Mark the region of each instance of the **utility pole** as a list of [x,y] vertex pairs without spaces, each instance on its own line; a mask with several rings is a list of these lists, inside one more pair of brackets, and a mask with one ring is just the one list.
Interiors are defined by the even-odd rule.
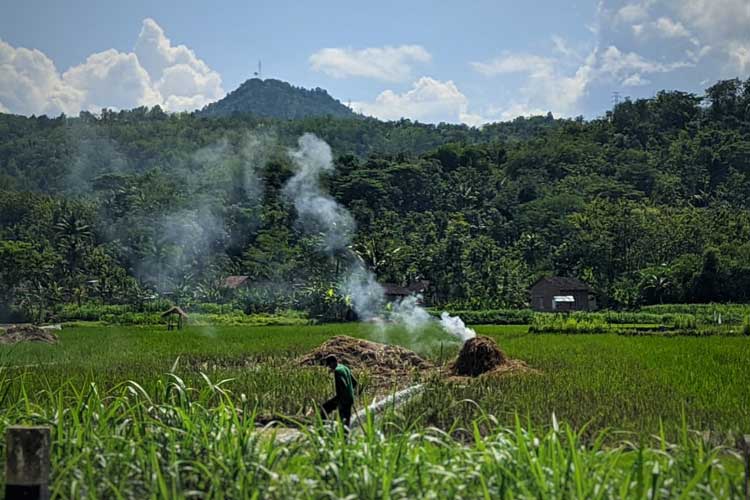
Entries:
[[613,108],[617,106],[620,102],[620,100],[621,96],[619,91],[614,91],[613,90],[612,95]]

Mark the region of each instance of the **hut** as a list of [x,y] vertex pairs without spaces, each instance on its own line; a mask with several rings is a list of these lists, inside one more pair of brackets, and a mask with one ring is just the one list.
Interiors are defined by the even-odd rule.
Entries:
[[540,278],[530,287],[530,296],[531,306],[535,311],[546,312],[589,311],[596,309],[596,300],[592,288],[585,283],[575,278],[553,276]]
[[181,308],[177,306],[173,306],[173,307],[163,313],[162,312],[162,317],[167,318],[167,330],[182,329],[184,325],[188,319],[188,315]]

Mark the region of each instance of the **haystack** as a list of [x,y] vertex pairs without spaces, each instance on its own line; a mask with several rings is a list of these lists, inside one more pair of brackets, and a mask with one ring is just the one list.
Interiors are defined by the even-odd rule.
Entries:
[[485,336],[477,336],[466,341],[459,353],[458,357],[450,367],[450,371],[455,375],[476,377],[482,374],[490,372],[500,367],[508,360],[506,356],[493,339]]
[[351,368],[393,372],[408,371],[415,369],[431,368],[431,364],[412,351],[398,346],[389,345],[368,341],[347,336],[337,336],[330,339],[314,350],[299,359],[299,364],[308,366],[319,365],[324,365],[327,356],[333,355],[341,362]]
[[12,326],[5,331],[5,333],[0,333],[0,344],[15,344],[19,342],[40,342],[50,344],[58,344],[58,337],[48,329],[44,329],[33,325],[20,325],[18,326]]

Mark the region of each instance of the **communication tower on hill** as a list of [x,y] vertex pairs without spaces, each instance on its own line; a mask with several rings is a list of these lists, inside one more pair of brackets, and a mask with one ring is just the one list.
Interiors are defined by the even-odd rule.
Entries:
[[259,60],[258,63],[258,70],[252,74],[257,77],[257,78],[262,79],[262,67],[261,60]]

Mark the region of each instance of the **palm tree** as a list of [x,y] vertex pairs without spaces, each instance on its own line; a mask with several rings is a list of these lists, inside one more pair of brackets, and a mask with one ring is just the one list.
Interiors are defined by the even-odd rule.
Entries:
[[91,227],[73,213],[68,215],[63,216],[61,220],[55,224],[59,247],[65,257],[67,270],[68,275],[73,275],[78,268],[83,258],[86,246],[90,244],[93,238],[93,233]]
[[401,251],[401,247],[384,249],[378,243],[373,237],[362,241],[351,246],[351,250],[365,266],[375,273],[382,269]]
[[654,273],[645,275],[643,289],[652,291],[654,297],[662,304],[663,300],[665,294],[672,285],[668,278],[665,276]]

